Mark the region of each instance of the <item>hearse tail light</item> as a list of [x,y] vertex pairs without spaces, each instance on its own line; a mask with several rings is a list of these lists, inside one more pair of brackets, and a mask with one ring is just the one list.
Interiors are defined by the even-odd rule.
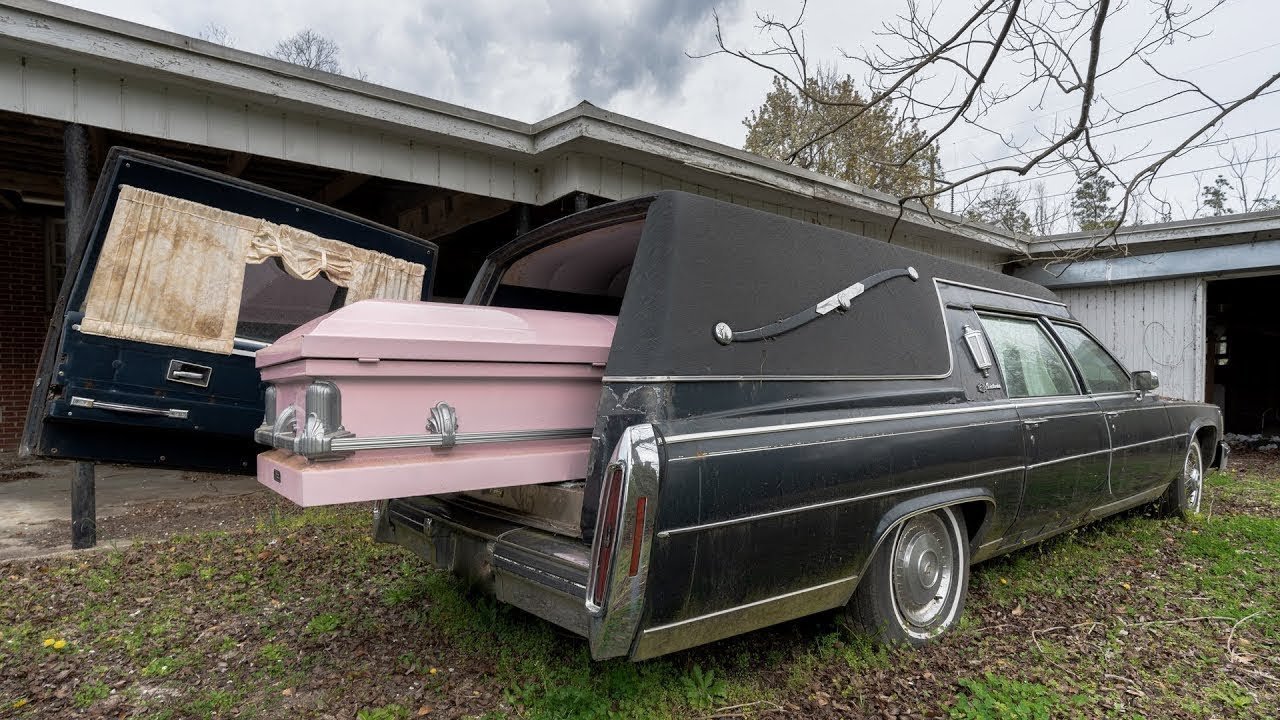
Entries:
[[593,572],[592,585],[589,600],[597,608],[603,608],[607,592],[623,502],[624,491],[625,471],[623,464],[615,462],[607,468],[598,517],[592,566]]
[[994,365],[982,332],[966,324],[963,328],[963,338],[975,367],[986,376]]

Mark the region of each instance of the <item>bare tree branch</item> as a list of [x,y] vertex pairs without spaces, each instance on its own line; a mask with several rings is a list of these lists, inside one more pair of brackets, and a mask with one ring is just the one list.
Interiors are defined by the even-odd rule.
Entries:
[[[953,176],[939,176],[929,187],[899,194],[899,213],[890,230],[891,240],[907,207],[925,210],[941,195],[961,195],[967,209],[1008,210],[1011,199],[1033,203],[1034,214],[1023,211],[1033,231],[1044,232],[1066,214],[1050,207],[1042,187],[1034,199],[998,181],[998,195],[985,194],[989,179],[1070,173],[1077,178],[1104,177],[1122,194],[1107,215],[1114,220],[1096,246],[1075,253],[1078,258],[1115,239],[1115,229],[1136,215],[1172,218],[1173,205],[1152,186],[1167,163],[1193,149],[1220,144],[1213,136],[1225,118],[1270,90],[1278,77],[1265,78],[1249,93],[1232,101],[1221,100],[1209,85],[1166,71],[1160,59],[1168,48],[1204,37],[1206,22],[1225,0],[1149,0],[1144,4],[1118,0],[974,0],[972,10],[947,28],[937,27],[939,6],[908,0],[903,12],[876,32],[876,44],[856,54],[840,53],[866,71],[867,92],[830,97],[816,91],[803,31],[805,5],[793,20],[757,15],[764,42],[757,48],[740,47],[727,40],[718,16],[715,23],[716,55],[730,55],[774,76],[780,84],[813,105],[831,108],[826,126],[797,138],[781,159],[796,164],[818,152],[829,152],[841,133],[878,108],[888,108],[924,130],[915,143],[868,151],[856,161],[886,169],[907,167],[954,136],[965,125],[1011,149],[1011,155],[963,167]],[[1159,151],[1151,152],[1151,141],[1118,149],[1102,139],[1112,134],[1208,110],[1208,120]],[[1000,106],[1016,102],[1034,110],[1059,97],[1069,99],[1070,119],[1037,122],[1030,133],[1012,132],[991,113]],[[1231,177],[1243,207],[1267,194],[1252,191],[1259,180],[1280,175],[1276,160],[1261,168],[1255,158],[1235,156],[1245,167]],[[1129,107],[1118,106],[1108,96],[1154,86],[1159,94]],[[1202,98],[1209,106],[1154,119],[1144,117],[1192,97]],[[1135,172],[1122,171],[1138,159],[1152,159]],[[1133,14],[1146,11],[1148,21],[1134,23]],[[1247,163],[1252,160],[1263,175],[1255,176]],[[1126,23],[1111,21],[1126,12]]]

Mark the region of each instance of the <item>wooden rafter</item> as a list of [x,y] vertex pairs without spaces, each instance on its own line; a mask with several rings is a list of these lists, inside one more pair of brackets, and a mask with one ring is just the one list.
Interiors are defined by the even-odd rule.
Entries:
[[428,240],[450,234],[472,224],[489,219],[509,210],[516,204],[512,201],[464,193],[457,193],[441,197],[437,196],[421,206],[401,212],[399,216],[399,226],[401,230]]
[[332,204],[347,196],[370,180],[370,176],[358,173],[347,172],[337,176],[320,190],[315,198],[317,202],[324,204]]
[[232,177],[240,177],[247,167],[252,157],[251,153],[239,152],[233,152],[228,160],[224,173]]
[[61,198],[64,190],[61,177],[57,175],[15,170],[0,170],[0,188],[15,190],[23,193]]

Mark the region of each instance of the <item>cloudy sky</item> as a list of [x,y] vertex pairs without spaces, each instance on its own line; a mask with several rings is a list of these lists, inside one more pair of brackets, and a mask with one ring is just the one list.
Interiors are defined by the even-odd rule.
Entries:
[[[359,7],[346,0],[221,0],[211,3],[176,3],[169,0],[72,0],[71,5],[192,36],[212,24],[226,28],[235,47],[265,54],[280,39],[308,26],[338,41],[343,66],[361,71],[373,82],[524,121],[537,121],[586,99],[608,109],[740,148],[745,132],[741,120],[760,103],[769,86],[770,75],[729,57],[689,58],[713,46],[712,10],[718,13],[729,41],[747,45],[763,42],[755,29],[757,12],[790,18],[800,6],[797,0],[384,0]],[[1280,68],[1280,40],[1274,36],[1280,5],[1272,0],[1230,0],[1199,27],[1207,36],[1162,51],[1157,60],[1162,71],[1181,75],[1230,100]],[[1219,129],[1220,146],[1197,150],[1169,165],[1159,188],[1188,212],[1194,211],[1198,182],[1210,181],[1233,142],[1243,151],[1258,148],[1257,157],[1280,154],[1280,121],[1280,92],[1257,101]],[[806,15],[805,38],[811,57],[858,76],[861,68],[840,57],[840,48],[854,55],[882,40],[874,32],[903,8],[907,0],[810,0]],[[1136,118],[1112,127],[1104,145],[1118,153],[1163,150],[1207,118],[1206,101],[1189,93],[1142,116],[1142,121],[1187,114],[1126,131],[1120,126],[1139,123]],[[988,126],[1024,138],[1034,138],[1037,128],[1069,118],[1070,100],[1058,96],[1037,107],[1029,99],[1007,105],[986,120]],[[960,127],[942,145],[944,169],[950,172],[1009,154],[995,137]],[[1120,72],[1109,77],[1102,93],[1115,104],[1133,108],[1169,91],[1149,73]],[[1129,8],[1111,24],[1102,59],[1120,59],[1123,45],[1149,24],[1151,0],[1129,0]],[[1044,179],[1051,193],[1067,193],[1073,178],[1056,174]],[[948,2],[939,26],[968,9],[969,3]],[[1210,0],[1178,0],[1201,8]]]

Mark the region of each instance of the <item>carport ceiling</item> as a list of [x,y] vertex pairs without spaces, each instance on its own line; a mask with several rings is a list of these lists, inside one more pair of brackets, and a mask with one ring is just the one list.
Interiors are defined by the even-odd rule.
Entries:
[[[236,177],[329,205],[393,226],[397,225],[400,214],[463,194],[431,187],[236,152],[95,128],[90,128],[91,178],[100,172],[108,150],[117,145],[155,154]],[[19,113],[0,112],[0,191],[0,205],[61,203],[63,194],[64,159],[63,144],[64,124]]]

